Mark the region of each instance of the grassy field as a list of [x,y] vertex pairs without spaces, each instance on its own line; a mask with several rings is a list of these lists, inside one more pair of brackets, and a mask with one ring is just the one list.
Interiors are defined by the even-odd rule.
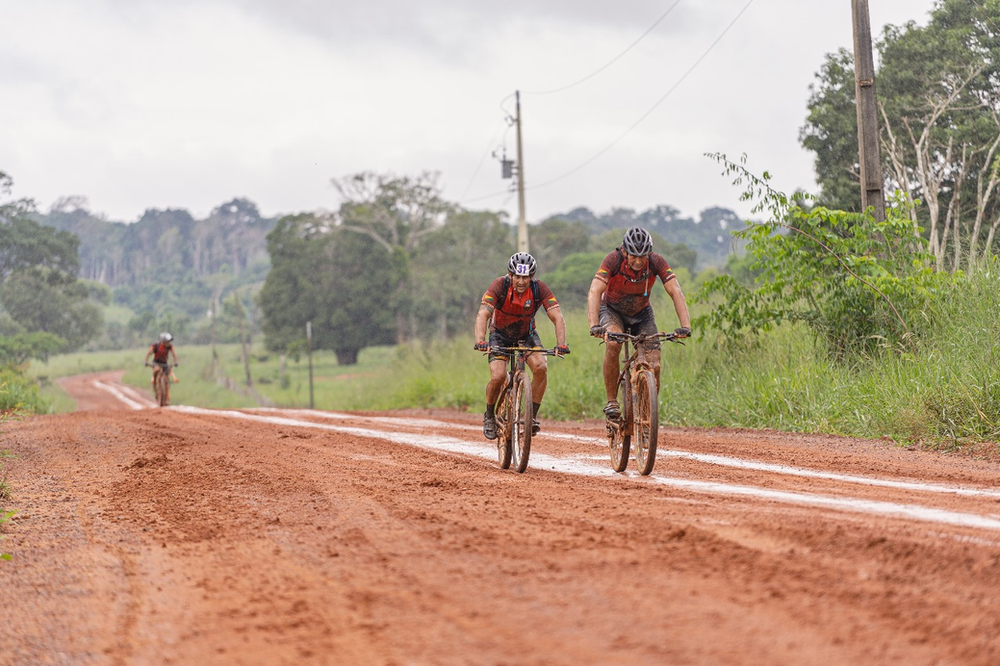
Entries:
[[[919,355],[889,353],[847,364],[831,362],[822,343],[804,326],[788,325],[751,339],[725,341],[712,332],[678,345],[664,345],[660,414],[662,423],[681,426],[771,428],[785,431],[834,433],[918,443],[942,449],[1000,440],[1000,336],[995,315],[1000,307],[1000,276],[984,274],[976,277],[932,315],[942,323],[935,339],[921,341]],[[356,366],[340,366],[331,352],[317,352],[313,358],[313,405],[322,410],[373,410],[427,407],[442,407],[481,412],[488,371],[484,356],[473,350],[471,335],[444,342],[364,349]],[[285,362],[256,343],[249,354],[252,387],[248,386],[239,345],[219,346],[219,362],[231,384],[220,383],[212,372],[211,348],[179,346],[181,383],[173,386],[173,402],[211,407],[246,407],[266,403],[289,408],[310,406],[309,369],[306,357]],[[590,336],[584,312],[567,312],[570,357],[549,360],[550,376],[541,417],[559,419],[598,418],[605,401],[600,371],[604,348]],[[52,382],[56,376],[123,368],[126,382],[148,391],[150,371],[142,365],[146,349],[128,351],[68,355],[33,364],[30,372],[40,380],[52,411],[72,410],[72,404]],[[654,299],[660,329],[671,330],[677,323],[667,298]],[[547,347],[556,342],[549,321],[539,318],[540,334]]]

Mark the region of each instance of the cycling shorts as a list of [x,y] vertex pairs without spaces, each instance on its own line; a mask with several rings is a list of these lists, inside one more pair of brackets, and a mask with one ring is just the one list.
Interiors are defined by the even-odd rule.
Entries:
[[[652,306],[648,305],[634,316],[625,315],[602,303],[600,307],[599,318],[600,325],[606,328],[612,327],[619,328],[623,332],[635,335],[642,334],[655,335],[658,331]],[[661,345],[660,340],[656,339],[643,343],[644,348],[650,350],[660,349]]]
[[487,359],[491,362],[495,360],[507,360],[508,356],[502,353],[496,353],[492,351],[493,347],[514,347],[518,346],[539,347],[543,347],[537,331],[532,331],[526,338],[514,339],[503,335],[494,329],[490,334],[488,343],[491,350]]

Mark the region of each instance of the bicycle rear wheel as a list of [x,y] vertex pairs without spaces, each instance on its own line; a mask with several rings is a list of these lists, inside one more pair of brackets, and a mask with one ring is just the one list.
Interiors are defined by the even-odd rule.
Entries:
[[513,414],[511,399],[511,392],[506,384],[502,390],[496,406],[495,417],[497,421],[497,439],[498,461],[501,469],[507,469],[511,466],[512,448],[511,441]]
[[523,473],[527,467],[532,437],[533,410],[531,376],[526,372],[521,374],[513,389],[514,397],[512,401],[515,416],[512,420],[512,432],[511,443],[512,455],[511,466],[519,473]]
[[631,417],[631,392],[627,377],[620,381],[618,398],[621,411],[621,415],[616,423],[608,422],[607,427],[609,440],[611,463],[613,471],[620,473],[625,471],[629,458],[631,438],[629,424]]
[[634,433],[636,440],[636,462],[641,475],[649,475],[654,467],[657,446],[658,430],[658,401],[655,377],[652,371],[644,370],[637,376],[634,397]]
[[169,405],[169,377],[166,373],[166,371],[161,370],[157,379],[157,399],[159,406],[164,407]]

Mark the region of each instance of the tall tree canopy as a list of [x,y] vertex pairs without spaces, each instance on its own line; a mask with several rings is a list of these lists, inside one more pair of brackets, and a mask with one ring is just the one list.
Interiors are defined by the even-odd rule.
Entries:
[[343,200],[335,220],[343,229],[367,236],[386,249],[402,268],[393,292],[395,297],[392,303],[396,318],[396,341],[402,343],[417,336],[417,320],[414,306],[416,291],[421,287],[412,280],[410,265],[422,242],[430,235],[442,227],[447,215],[455,207],[441,199],[436,175],[426,173],[414,178],[364,172],[333,181]]
[[394,324],[390,300],[401,269],[399,259],[372,238],[330,225],[328,221],[311,213],[282,218],[267,238],[272,267],[258,296],[267,348],[276,351],[290,351],[301,345],[306,338],[306,322],[311,322],[313,348],[334,350],[340,364],[355,364],[360,350],[368,346],[393,343]]
[[[913,221],[920,224],[939,269],[972,268],[991,252],[996,230],[1000,224],[1000,177],[997,166],[1000,155],[1000,15],[1000,1],[938,0],[925,28],[911,22],[903,26],[887,26],[877,46],[880,54],[876,83],[881,116],[880,132],[885,179],[888,191],[897,189],[926,205],[914,209]],[[807,121],[799,136],[804,146],[815,153],[821,203],[829,207],[858,212],[860,205],[853,57],[843,50],[828,56],[812,90]]]
[[[0,203],[0,337],[5,339],[0,348],[0,361],[17,363],[32,357],[44,357],[55,351],[69,351],[79,348],[99,333],[102,324],[100,309],[90,298],[90,288],[77,279],[79,239],[73,234],[40,225],[31,218],[36,209],[32,200],[20,199]],[[0,171],[0,194],[9,194],[12,186],[11,178]]]

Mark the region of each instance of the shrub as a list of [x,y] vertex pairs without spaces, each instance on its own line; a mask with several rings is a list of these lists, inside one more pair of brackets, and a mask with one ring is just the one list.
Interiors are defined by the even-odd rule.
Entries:
[[893,201],[882,222],[869,215],[831,210],[823,207],[807,208],[808,196],[789,198],[768,186],[769,173],[760,178],[717,154],[716,159],[725,164],[726,174],[736,174],[735,184],[748,184],[742,200],[759,200],[753,212],[768,211],[769,219],[732,233],[747,241],[747,252],[751,260],[746,269],[754,278],[749,286],[725,274],[707,281],[694,296],[696,301],[716,303],[715,308],[695,321],[695,327],[714,327],[732,336],[768,330],[785,321],[806,323],[813,332],[823,339],[835,360],[860,355],[873,355],[884,348],[915,354],[917,341],[935,320],[933,306],[953,285],[953,276],[933,271],[934,261],[910,217],[908,205],[902,198]]

